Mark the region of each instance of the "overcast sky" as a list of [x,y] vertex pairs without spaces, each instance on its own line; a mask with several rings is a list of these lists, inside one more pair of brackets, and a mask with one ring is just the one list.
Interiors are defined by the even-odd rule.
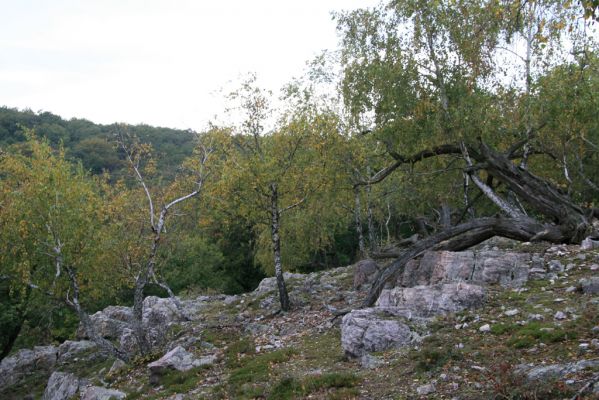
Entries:
[[263,86],[275,90],[302,73],[306,62],[325,49],[336,48],[338,39],[330,11],[376,5],[379,0],[211,0],[44,0],[0,0],[0,105],[53,112],[66,118],[85,118],[99,123],[126,122],[199,130],[223,108],[221,88],[228,87],[245,73],[256,72]]

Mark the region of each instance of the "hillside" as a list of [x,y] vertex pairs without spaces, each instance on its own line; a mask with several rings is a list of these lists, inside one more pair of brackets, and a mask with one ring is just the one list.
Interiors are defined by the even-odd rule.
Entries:
[[[364,260],[356,265],[312,274],[286,274],[293,308],[289,313],[278,312],[275,278],[266,278],[254,292],[233,296],[217,295],[183,299],[185,320],[168,299],[147,298],[144,317],[158,344],[153,356],[135,360],[129,367],[97,354],[90,342],[68,342],[51,350],[39,348],[27,355],[25,349],[0,364],[0,383],[3,399],[40,398],[52,371],[71,372],[80,380],[74,388],[92,385],[109,388],[117,398],[138,399],[256,398],[279,399],[307,398],[384,399],[422,398],[441,399],[470,399],[493,398],[528,399],[570,398],[590,382],[582,398],[599,398],[599,384],[594,385],[599,373],[599,249],[581,250],[580,246],[525,244],[493,239],[468,252],[428,252],[412,272],[399,279],[399,288],[386,290],[381,297],[402,289],[404,306],[392,308],[379,301],[379,306],[335,317],[339,310],[356,309],[366,293],[354,287],[365,288],[375,271]],[[423,291],[452,285],[457,279],[464,288],[485,284],[483,297],[438,296],[428,307],[426,316],[420,315],[422,298],[410,304],[408,290]],[[103,336],[120,341],[122,347],[127,341],[127,307],[110,307],[92,317]],[[350,329],[352,314],[378,312],[357,345],[366,350],[381,347],[355,358]],[[401,321],[412,328],[409,341],[403,343],[402,332],[391,329],[376,330],[380,321]],[[474,256],[473,274],[464,280],[450,274],[470,267],[468,258]],[[399,309],[412,312],[409,318],[397,317]],[[409,287],[421,279],[429,279],[429,285]],[[463,307],[462,311],[444,313],[448,306]],[[63,392],[69,375],[54,374],[61,378]],[[171,349],[170,356],[155,362]],[[56,353],[51,363],[47,354]]]
[[0,106],[0,149],[21,144],[26,141],[25,130],[32,129],[38,137],[47,139],[53,147],[63,145],[70,159],[82,162],[85,168],[95,174],[99,174],[105,171],[109,172],[115,177],[121,177],[126,174],[127,166],[122,155],[116,150],[115,135],[118,129],[126,129],[130,134],[139,138],[142,142],[152,144],[162,177],[172,179],[184,158],[192,155],[194,135],[191,131],[141,125],[113,124],[105,125],[97,124],[87,120],[75,118],[66,120],[50,112],[36,112],[29,110],[21,110]]

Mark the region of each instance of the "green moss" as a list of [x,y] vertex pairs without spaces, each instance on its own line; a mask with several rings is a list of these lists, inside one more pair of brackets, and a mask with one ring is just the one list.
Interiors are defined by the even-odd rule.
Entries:
[[[313,393],[324,390],[333,389],[351,389],[358,383],[359,379],[355,375],[346,373],[328,373],[323,375],[306,377],[301,381],[291,377],[286,377],[279,381],[273,388],[268,399],[277,400],[285,400],[298,398],[307,396]],[[333,393],[327,393],[327,398],[334,398],[341,399],[355,396],[355,391],[347,390],[342,390],[341,392]]]
[[566,330],[562,328],[536,322],[531,322],[515,331],[512,337],[508,340],[507,344],[515,348],[524,348],[533,346],[538,342],[547,343],[556,343],[576,339],[579,334],[573,329]]
[[415,368],[417,372],[424,372],[436,370],[451,361],[460,361],[463,357],[462,353],[457,349],[446,339],[436,335],[432,335],[424,339],[419,350],[412,350],[410,353],[410,357],[415,363]]
[[234,342],[228,346],[225,352],[225,363],[228,368],[237,368],[241,366],[242,359],[242,355],[248,355],[255,354],[255,349],[254,342],[249,338],[243,338],[239,340]]
[[502,335],[508,333],[513,333],[518,327],[518,325],[510,323],[506,324],[502,323],[498,323],[500,324],[495,324],[491,326],[491,333],[495,334],[496,335]]
[[292,349],[283,349],[263,354],[242,361],[243,366],[233,371],[232,372],[229,379],[229,384],[235,387],[240,387],[242,384],[267,380],[271,368],[271,364],[281,363],[289,360],[297,352]]
[[160,377],[160,384],[164,387],[164,391],[161,394],[167,395],[179,393],[186,393],[197,387],[203,373],[203,372],[211,367],[209,364],[204,366],[197,367],[188,371],[182,372],[174,370],[166,373]]

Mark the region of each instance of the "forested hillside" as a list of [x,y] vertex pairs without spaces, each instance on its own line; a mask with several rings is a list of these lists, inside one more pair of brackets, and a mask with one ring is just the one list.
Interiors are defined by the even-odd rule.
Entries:
[[110,304],[132,304],[132,329],[142,354],[151,354],[152,340],[142,328],[142,304],[145,294],[171,296],[219,292],[231,294],[253,290],[264,276],[275,275],[281,311],[293,310],[283,272],[312,272],[347,265],[362,258],[395,258],[380,274],[361,304],[365,307],[374,305],[384,287],[403,274],[407,263],[429,250],[465,250],[497,235],[524,242],[579,244],[586,238],[597,238],[599,180],[599,52],[593,2],[456,1],[425,2],[409,0],[335,15],[341,46],[314,59],[306,76],[297,78],[276,95],[259,87],[252,75],[226,100],[243,114],[243,122],[215,125],[199,133],[146,126],[100,125],[77,119],[66,121],[52,114],[0,108],[0,310],[2,358],[19,347],[70,339],[79,322],[101,349],[127,362],[130,355],[96,334],[87,314]]
[[[35,130],[38,137],[47,139],[50,145],[56,148],[60,145],[64,146],[68,158],[73,161],[80,160],[85,168],[95,175],[106,171],[115,177],[125,176],[126,166],[114,145],[114,137],[119,124],[105,125],[100,125],[84,119],[76,119],[66,120],[49,112],[38,112],[14,109],[5,106],[0,108],[0,146],[5,147],[27,141],[25,132],[29,129]],[[193,132],[143,125],[127,126],[127,128],[144,142],[151,144],[155,152],[157,161],[161,168],[161,176],[172,179],[183,159],[191,155],[192,144],[194,137]]]

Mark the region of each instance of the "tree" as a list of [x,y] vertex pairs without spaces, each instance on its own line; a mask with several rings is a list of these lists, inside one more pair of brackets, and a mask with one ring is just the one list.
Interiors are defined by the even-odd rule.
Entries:
[[[172,188],[161,195],[162,204],[158,210],[155,205],[157,196],[153,195],[143,174],[144,170],[150,173],[155,166],[150,156],[151,146],[139,143],[138,139],[132,136],[121,125],[116,133],[118,142],[145,197],[147,204],[146,212],[148,217],[143,224],[141,242],[137,244],[136,248],[129,248],[124,258],[129,266],[137,266],[134,288],[133,310],[134,324],[134,330],[141,354],[146,354],[150,352],[152,347],[142,323],[143,311],[144,289],[151,281],[166,291],[179,310],[183,313],[183,307],[169,286],[160,279],[156,271],[159,247],[163,239],[168,216],[176,206],[200,195],[206,178],[205,167],[213,150],[209,144],[205,144],[199,139],[196,149],[195,156],[185,164],[188,174],[175,181]],[[185,194],[172,195],[171,192],[179,193],[185,189]]]
[[336,120],[333,116],[306,112],[282,117],[274,130],[266,132],[264,128],[269,111],[269,93],[255,87],[255,77],[251,77],[238,92],[234,93],[231,97],[239,101],[246,116],[239,133],[233,133],[229,130],[223,130],[228,144],[221,185],[222,195],[228,197],[243,217],[255,221],[262,230],[262,237],[269,237],[272,261],[282,310],[286,311],[290,309],[290,302],[283,274],[282,227],[282,217],[304,205],[322,183],[318,177],[325,164],[328,135],[332,132],[336,133]]
[[[67,161],[63,149],[54,154],[46,141],[39,141],[28,131],[27,156],[14,153],[4,153],[0,160],[2,175],[0,221],[2,227],[1,254],[2,278],[8,281],[13,292],[19,293],[20,303],[17,309],[17,326],[15,333],[19,333],[32,291],[40,292],[63,301],[76,313],[88,335],[101,350],[124,360],[129,358],[111,343],[98,335],[83,304],[118,289],[113,280],[120,281],[121,270],[109,270],[115,262],[110,246],[110,210],[103,201],[101,192],[106,182],[89,178],[80,165],[74,166]],[[14,341],[13,336],[3,351],[4,356]]]
[[[556,52],[563,36],[586,40],[583,48],[590,52],[593,40],[578,34],[577,25],[567,23],[569,16],[578,14],[572,3],[552,2],[512,2],[504,4],[493,1],[475,3],[463,1],[427,3],[416,1],[389,2],[388,6],[337,15],[342,36],[343,93],[346,105],[358,129],[364,130],[364,121],[379,141],[385,144],[392,162],[358,184],[366,186],[376,184],[397,173],[415,175],[415,169],[446,171],[434,192],[458,186],[459,179],[464,181],[464,210],[472,209],[470,181],[488,201],[483,208],[493,212],[498,209],[505,217],[477,218],[444,229],[407,249],[378,279],[365,302],[368,306],[374,302],[386,281],[401,271],[406,262],[429,248],[464,249],[495,234],[522,240],[577,243],[592,232],[590,217],[598,212],[594,209],[576,204],[545,177],[547,171],[555,171],[555,165],[545,158],[523,163],[533,153],[542,153],[541,138],[546,131],[547,117],[535,112],[535,105],[540,99],[535,91],[535,78],[544,74],[558,63],[565,63],[563,48]],[[524,86],[512,86],[498,75],[506,72],[497,63],[499,55],[515,31],[525,32],[529,50],[524,58],[526,69]],[[420,179],[419,187],[431,186],[431,180]],[[540,175],[528,171],[538,165],[542,166]],[[521,24],[523,14],[527,23]],[[531,208],[524,210],[523,203]]]

